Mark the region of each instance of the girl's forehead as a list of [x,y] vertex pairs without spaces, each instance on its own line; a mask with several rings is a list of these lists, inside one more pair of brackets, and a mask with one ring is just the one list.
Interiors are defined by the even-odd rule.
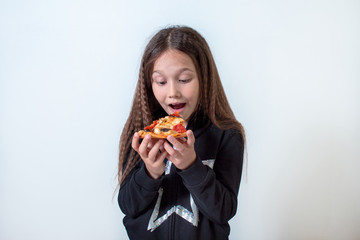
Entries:
[[158,57],[154,63],[153,70],[153,72],[160,72],[172,69],[183,70],[196,71],[195,66],[190,56],[185,53],[178,50],[175,50],[171,49],[164,52]]

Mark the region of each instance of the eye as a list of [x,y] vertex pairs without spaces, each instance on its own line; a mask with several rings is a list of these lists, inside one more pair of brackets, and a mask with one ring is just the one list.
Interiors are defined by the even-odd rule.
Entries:
[[187,83],[191,81],[191,79],[180,79],[178,80],[182,83]]
[[162,81],[158,82],[156,82],[157,84],[161,86],[165,85],[166,82]]
[[154,81],[157,85],[162,86],[166,84],[166,81],[164,80],[156,80]]

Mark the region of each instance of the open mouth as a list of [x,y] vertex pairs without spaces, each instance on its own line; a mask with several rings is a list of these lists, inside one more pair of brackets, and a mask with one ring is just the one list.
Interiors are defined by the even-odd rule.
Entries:
[[177,104],[169,104],[169,106],[173,109],[178,110],[183,108],[186,104],[187,103],[181,103]]

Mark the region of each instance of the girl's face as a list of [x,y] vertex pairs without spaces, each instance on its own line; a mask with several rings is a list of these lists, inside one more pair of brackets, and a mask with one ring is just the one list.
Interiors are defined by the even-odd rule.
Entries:
[[157,100],[162,107],[168,114],[172,114],[177,111],[178,111],[187,124],[187,122],[194,111],[197,105],[199,94],[199,82],[195,66],[190,57],[186,54],[177,50],[168,50],[163,53],[160,56],[155,62],[152,74],[152,90]]

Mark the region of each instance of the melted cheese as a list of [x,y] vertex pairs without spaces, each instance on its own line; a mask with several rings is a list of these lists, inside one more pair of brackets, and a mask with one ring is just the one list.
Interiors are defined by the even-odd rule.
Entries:
[[161,132],[161,130],[157,127],[154,128],[154,133],[156,134],[160,134]]
[[183,122],[184,120],[180,118],[176,117],[172,117],[166,116],[166,117],[159,119],[158,123],[155,127],[154,129],[154,133],[159,134],[156,131],[156,129],[160,129],[158,130],[165,129],[173,129],[174,126],[178,124]]

